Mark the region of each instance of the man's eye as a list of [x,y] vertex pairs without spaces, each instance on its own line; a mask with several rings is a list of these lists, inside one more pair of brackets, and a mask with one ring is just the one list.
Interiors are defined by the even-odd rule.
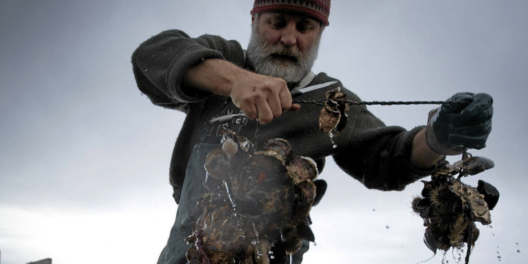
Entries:
[[272,28],[276,29],[283,28],[285,26],[285,22],[283,21],[271,21],[270,25],[271,25]]
[[306,32],[314,28],[313,27],[313,26],[309,24],[298,24],[297,26],[297,30],[300,32]]

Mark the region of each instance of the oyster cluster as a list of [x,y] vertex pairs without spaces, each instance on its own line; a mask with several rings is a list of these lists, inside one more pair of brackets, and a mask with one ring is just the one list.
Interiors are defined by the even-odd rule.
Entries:
[[293,155],[291,145],[284,139],[272,139],[267,142],[263,150],[257,151],[249,140],[226,129],[223,133],[222,143],[214,150],[209,153],[204,166],[209,176],[205,184],[210,192],[204,193],[198,201],[194,219],[198,219],[194,222],[193,234],[185,240],[193,245],[186,254],[188,263],[282,263],[288,255],[295,253],[302,245],[301,239],[315,241],[309,225],[309,213],[316,196],[316,185],[313,181],[318,175],[316,163],[309,158]]
[[326,92],[326,100],[323,108],[320,113],[319,118],[319,127],[324,133],[329,135],[332,138],[340,135],[346,126],[348,122],[348,118],[347,111],[349,110],[350,104],[346,102],[347,98],[345,94],[341,92],[340,87],[338,87],[333,89]]
[[468,244],[466,263],[468,263],[471,249],[474,245],[479,235],[479,231],[475,224],[476,221],[488,226],[491,222],[490,212],[498,202],[499,196],[498,190],[490,184],[479,180],[477,189],[460,181],[462,176],[475,175],[494,166],[493,162],[487,158],[470,156],[451,165],[446,161],[440,161],[430,181],[423,181],[424,187],[421,193],[421,197],[415,197],[412,202],[413,211],[423,218],[426,229],[424,237],[424,244],[436,254],[437,249],[446,251],[450,248],[463,248],[464,242]]

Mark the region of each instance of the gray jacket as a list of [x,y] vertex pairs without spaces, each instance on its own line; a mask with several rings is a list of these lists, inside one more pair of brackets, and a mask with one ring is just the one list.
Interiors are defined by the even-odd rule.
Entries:
[[[188,87],[182,86],[182,77],[188,68],[206,59],[215,58],[227,60],[239,66],[247,68],[244,51],[238,42],[226,40],[218,36],[204,35],[197,38],[191,38],[182,31],[168,30],[150,38],[139,46],[132,56],[133,68],[138,87],[156,105],[181,111],[186,113],[186,118],[175,145],[170,166],[170,181],[175,191],[174,198],[178,202],[187,164],[193,147],[196,143],[216,140],[214,135],[208,136],[214,128],[209,127],[209,120],[237,108],[223,97]],[[343,133],[334,138],[336,149],[328,135],[318,130],[318,117],[322,106],[303,104],[299,112],[286,112],[268,124],[259,128],[258,147],[270,138],[285,138],[291,145],[296,155],[309,156],[323,165],[326,156],[332,156],[339,167],[345,172],[361,182],[368,188],[383,190],[403,190],[405,186],[423,177],[431,174],[432,170],[422,170],[412,167],[409,162],[413,136],[424,127],[417,127],[409,131],[395,126],[388,127],[363,106],[351,106],[349,113],[349,122]],[[326,88],[301,95],[297,100],[320,100],[325,98],[325,91],[339,86],[345,88],[339,82]],[[239,134],[246,136],[251,140],[255,141],[256,122],[250,121],[244,126],[239,128]],[[337,80],[319,72],[309,85]],[[346,94],[348,99],[359,101],[359,97],[346,89],[342,89]]]

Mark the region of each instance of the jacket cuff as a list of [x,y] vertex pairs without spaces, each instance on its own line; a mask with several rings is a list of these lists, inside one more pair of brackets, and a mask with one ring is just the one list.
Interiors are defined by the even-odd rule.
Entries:
[[439,154],[446,155],[454,155],[463,154],[464,148],[460,146],[453,145],[448,142],[437,137],[435,130],[433,125],[438,117],[441,108],[430,110],[427,127],[425,132],[427,145],[435,152]]
[[410,160],[413,144],[414,138],[416,134],[425,128],[425,126],[418,126],[409,131],[402,143],[402,148],[398,148],[403,151],[397,156],[400,156],[400,164],[406,175],[408,175],[410,181],[413,182],[430,175],[434,172],[435,167],[434,165],[429,168],[425,169],[415,167],[415,166],[411,165]]

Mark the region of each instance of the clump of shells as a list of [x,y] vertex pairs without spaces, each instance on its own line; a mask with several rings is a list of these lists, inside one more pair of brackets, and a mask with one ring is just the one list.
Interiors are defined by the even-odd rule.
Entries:
[[465,184],[460,180],[463,176],[474,175],[494,167],[493,162],[487,158],[470,156],[451,165],[446,161],[439,161],[430,181],[423,181],[424,187],[421,193],[421,197],[415,197],[412,202],[413,211],[423,218],[426,228],[424,239],[426,246],[435,253],[438,249],[446,251],[450,248],[462,248],[464,244],[468,245],[466,263],[468,263],[471,250],[479,236],[479,231],[475,224],[476,221],[486,226],[492,222],[490,212],[498,202],[499,194],[498,190],[490,184],[480,180],[477,188]]
[[222,142],[219,147],[208,154],[204,166],[209,176],[206,184],[211,192],[202,194],[197,204],[193,234],[185,240],[192,245],[186,255],[188,263],[281,263],[290,254],[294,254],[302,245],[302,239],[314,242],[314,236],[309,227],[310,222],[309,213],[315,199],[317,189],[314,181],[318,174],[316,163],[309,158],[294,155],[288,141],[279,138],[269,140],[262,150],[257,151],[249,140],[229,130],[224,130]]
[[326,100],[323,109],[321,109],[319,117],[319,127],[323,132],[331,137],[336,137],[340,135],[346,126],[348,122],[348,117],[347,112],[350,106],[347,102],[347,98],[345,94],[341,92],[341,88],[338,87],[333,89],[326,92]]

